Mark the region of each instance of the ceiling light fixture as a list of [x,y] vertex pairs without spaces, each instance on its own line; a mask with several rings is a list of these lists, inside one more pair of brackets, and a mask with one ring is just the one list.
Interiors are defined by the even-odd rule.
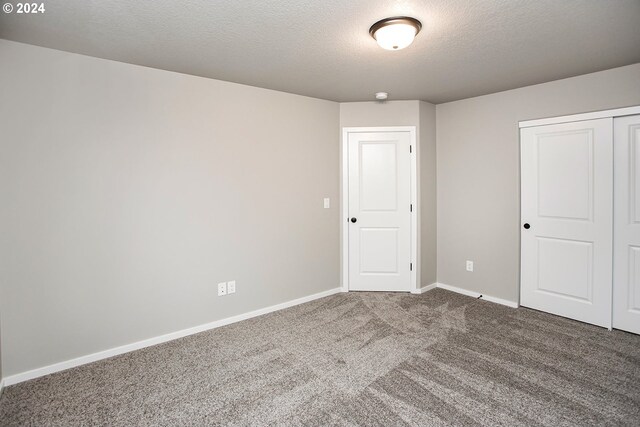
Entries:
[[374,38],[381,47],[388,50],[399,50],[405,48],[411,44],[416,36],[422,28],[421,22],[414,18],[408,17],[391,17],[379,21],[372,25],[369,31],[370,35]]

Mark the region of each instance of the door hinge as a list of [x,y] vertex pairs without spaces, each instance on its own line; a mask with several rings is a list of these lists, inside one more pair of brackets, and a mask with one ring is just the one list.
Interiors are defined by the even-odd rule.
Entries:
[[412,153],[412,145],[410,145],[410,153]]
[[414,270],[413,269],[412,267],[413,265],[414,264],[410,263],[410,271]]

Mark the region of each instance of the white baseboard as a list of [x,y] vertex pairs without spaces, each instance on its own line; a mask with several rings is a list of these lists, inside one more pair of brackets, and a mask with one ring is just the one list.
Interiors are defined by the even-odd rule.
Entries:
[[512,301],[499,298],[487,295],[483,295],[481,299],[491,302],[506,306],[513,308],[518,308],[520,303]]
[[435,287],[442,289],[458,293],[472,297],[476,298],[480,298],[487,301],[507,306],[513,308],[519,308],[519,303],[511,301],[472,291],[442,283],[437,283]]
[[437,284],[437,283],[434,282],[419,289],[410,291],[413,294],[421,294],[436,288]]
[[471,291],[442,283],[437,283],[436,286],[438,288],[454,292],[475,298],[479,298],[481,294],[473,291]]
[[209,330],[273,312],[305,303],[341,292],[343,288],[335,288],[326,291],[249,312],[197,326],[140,341],[61,362],[6,377],[3,381],[4,385],[8,386],[86,364],[118,355],[148,347]]
[[0,379],[0,396],[1,398],[4,387],[4,379]]

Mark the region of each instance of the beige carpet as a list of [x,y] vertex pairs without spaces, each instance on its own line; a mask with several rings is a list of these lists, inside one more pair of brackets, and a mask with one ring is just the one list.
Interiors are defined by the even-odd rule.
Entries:
[[293,308],[6,388],[0,402],[0,426],[63,426],[288,425],[447,426],[454,425],[519,426],[640,426],[640,336],[598,328],[527,309],[512,309],[441,290],[436,290],[420,295],[381,293],[339,294]]

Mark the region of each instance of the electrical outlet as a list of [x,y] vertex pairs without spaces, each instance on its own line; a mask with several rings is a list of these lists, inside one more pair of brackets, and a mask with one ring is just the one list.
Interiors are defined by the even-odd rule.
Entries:
[[234,281],[229,281],[227,284],[227,292],[228,294],[232,294],[236,292],[236,282]]
[[223,283],[218,283],[218,296],[223,296],[227,294],[227,283],[225,282],[221,282]]
[[330,207],[330,198],[324,198],[324,209],[329,209]]
[[469,260],[467,260],[466,263],[466,270],[470,272],[473,272],[474,270],[474,262]]

